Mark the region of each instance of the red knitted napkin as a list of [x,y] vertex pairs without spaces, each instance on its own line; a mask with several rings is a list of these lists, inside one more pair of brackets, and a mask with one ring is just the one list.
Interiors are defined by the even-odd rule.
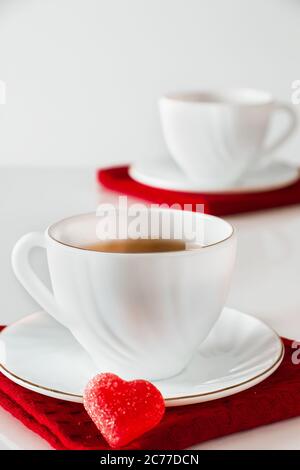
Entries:
[[280,189],[261,192],[243,193],[220,193],[216,194],[210,193],[189,193],[159,189],[144,185],[133,180],[128,173],[128,166],[115,167],[98,170],[97,175],[98,181],[105,187],[116,192],[145,200],[150,202],[159,204],[166,203],[170,205],[175,204],[204,204],[206,213],[217,215],[226,215],[253,211],[283,206],[296,204],[300,203],[300,179],[296,182],[284,188]]
[[[282,363],[276,372],[263,382],[248,390],[226,398],[196,405],[168,408],[162,421],[157,427],[128,445],[125,449],[141,449],[172,450],[183,449],[204,441],[237,432],[253,428],[300,415],[300,365],[293,365],[291,358],[294,349],[290,346],[293,342],[283,339],[286,348],[285,355]],[[68,402],[44,396],[21,387],[0,374],[0,405],[22,422],[27,427],[41,436],[56,449],[79,450],[110,449],[85,411],[81,404]]]

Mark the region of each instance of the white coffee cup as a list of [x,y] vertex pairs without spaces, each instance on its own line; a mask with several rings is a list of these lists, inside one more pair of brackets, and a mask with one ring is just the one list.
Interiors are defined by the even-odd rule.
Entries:
[[[276,102],[270,93],[252,89],[236,89],[231,91],[219,92],[189,92],[168,94],[160,99],[160,111],[163,133],[169,152],[186,175],[193,181],[199,183],[199,188],[212,190],[232,187],[250,171],[254,169],[262,159],[270,158],[269,154],[283,144],[295,130],[297,125],[297,117],[293,108],[286,104]],[[273,143],[266,144],[268,131],[272,117],[278,111],[283,111],[288,115],[289,121],[287,128]]]
[[[100,372],[109,371],[128,379],[133,378],[160,379],[175,375],[186,367],[199,345],[206,337],[219,317],[226,300],[234,264],[236,240],[232,226],[222,219],[204,214],[165,209],[157,209],[158,216],[171,214],[172,223],[171,232],[175,233],[185,219],[193,220],[200,227],[202,247],[194,250],[158,253],[135,253],[97,252],[82,248],[98,241],[96,233],[99,219],[95,214],[78,215],[61,221],[49,227],[45,233],[33,232],[22,237],[15,246],[12,255],[13,269],[18,279],[41,307],[67,328],[90,355]],[[39,279],[30,266],[29,257],[31,250],[36,247],[46,248],[52,291]]]

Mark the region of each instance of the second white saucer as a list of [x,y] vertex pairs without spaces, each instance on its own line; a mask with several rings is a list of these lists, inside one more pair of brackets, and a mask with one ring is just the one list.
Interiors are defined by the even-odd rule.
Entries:
[[169,190],[188,192],[222,193],[241,192],[255,192],[272,190],[284,187],[296,182],[299,177],[299,172],[297,168],[275,161],[268,166],[252,172],[247,175],[243,181],[228,189],[217,189],[212,190],[203,186],[200,186],[196,183],[188,179],[185,175],[171,158],[163,158],[137,162],[132,165],[129,170],[130,176],[135,180],[140,183],[157,188]]
[[[224,308],[219,320],[186,369],[174,377],[154,382],[164,396],[167,406],[177,406],[203,402],[228,396],[249,388],[264,380],[278,368],[284,355],[284,347],[278,335],[266,325],[256,318],[232,309]],[[101,371],[101,363],[97,368],[88,355],[77,342],[69,331],[44,312],[38,312],[15,323],[3,330],[0,335],[0,371],[14,382],[33,391],[52,397],[75,402],[82,402],[82,393],[89,379]]]

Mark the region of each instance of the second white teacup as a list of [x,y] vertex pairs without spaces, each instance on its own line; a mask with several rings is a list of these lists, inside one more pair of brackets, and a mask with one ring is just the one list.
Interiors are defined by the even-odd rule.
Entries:
[[[251,89],[238,89],[219,93],[209,92],[190,92],[169,94],[160,99],[160,110],[162,126],[165,140],[170,153],[184,173],[193,181],[198,183],[202,190],[229,188],[239,181],[249,170],[254,169],[260,160],[280,146],[287,140],[296,128],[297,122],[296,114],[291,106],[276,102],[268,92]],[[289,124],[286,130],[272,143],[267,146],[266,141],[271,119],[276,111],[282,111],[288,114]]]

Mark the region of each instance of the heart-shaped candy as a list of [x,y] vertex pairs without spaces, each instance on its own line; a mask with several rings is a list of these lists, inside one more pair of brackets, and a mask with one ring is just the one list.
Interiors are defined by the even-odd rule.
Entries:
[[147,381],[141,380],[126,381],[114,374],[108,373],[103,373],[96,376],[89,381],[84,392],[84,406],[87,412],[110,446],[115,448],[122,447],[151,429],[159,423],[164,413],[165,407],[164,400],[160,392],[154,385]]

